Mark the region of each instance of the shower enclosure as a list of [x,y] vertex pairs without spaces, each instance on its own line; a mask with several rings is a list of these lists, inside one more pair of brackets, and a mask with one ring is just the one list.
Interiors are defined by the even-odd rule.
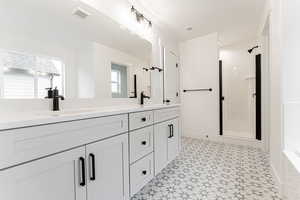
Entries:
[[229,137],[244,139],[261,139],[260,132],[261,123],[260,114],[261,110],[260,105],[261,94],[260,87],[260,66],[261,54],[249,53],[245,47],[234,46],[222,49],[220,53],[220,113],[220,134]]

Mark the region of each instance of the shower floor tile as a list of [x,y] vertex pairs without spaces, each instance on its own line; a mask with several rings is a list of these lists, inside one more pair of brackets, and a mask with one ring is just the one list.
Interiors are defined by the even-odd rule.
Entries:
[[259,149],[243,146],[220,143],[203,140],[187,138],[183,138],[183,149],[179,156],[172,162],[156,177],[142,189],[139,193],[134,196],[131,200],[281,200],[270,170],[269,160],[268,155]]

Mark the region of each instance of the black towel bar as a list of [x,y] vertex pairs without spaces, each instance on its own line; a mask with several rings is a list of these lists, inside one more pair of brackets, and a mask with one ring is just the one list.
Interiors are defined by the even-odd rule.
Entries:
[[183,92],[188,92],[201,91],[210,91],[210,92],[214,89],[211,88],[207,88],[209,89],[195,89],[183,90]]

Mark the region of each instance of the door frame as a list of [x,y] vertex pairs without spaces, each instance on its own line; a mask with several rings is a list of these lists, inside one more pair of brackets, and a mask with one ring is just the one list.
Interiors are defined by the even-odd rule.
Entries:
[[224,101],[223,92],[223,80],[222,67],[223,65],[222,60],[219,60],[219,110],[220,108],[219,117],[219,121],[220,131],[219,133],[222,137],[223,133],[223,99]]
[[176,61],[176,65],[174,67],[176,68],[177,74],[176,73],[177,84],[176,91],[177,91],[175,95],[176,96],[175,100],[176,102],[180,101],[180,77],[179,62],[179,58],[173,51],[169,50],[163,46],[162,47],[161,52],[162,64],[163,72],[162,70],[163,76],[163,104],[168,103],[175,103],[169,100],[171,99],[168,99],[166,89],[166,66],[167,68],[166,64],[167,54],[168,53],[175,57]]
[[[256,100],[255,104],[256,114],[255,119],[256,123],[255,132],[255,139],[261,141],[262,139],[262,97],[261,93],[262,89],[262,68],[261,70],[262,61],[261,54],[257,54],[256,56],[255,54],[255,73],[256,77],[255,79],[256,85],[255,83],[256,91]],[[219,60],[219,111],[219,116],[220,136],[223,136],[223,103],[224,99],[223,92],[223,75],[222,71],[223,67],[223,63],[222,60]]]
[[261,58],[261,54],[256,54],[258,55],[255,55],[255,84],[256,92],[255,90],[256,96],[255,106],[256,108],[256,116],[255,114],[256,120],[256,129],[255,127],[256,133],[255,132],[256,137],[256,140],[262,141],[262,134],[261,130],[262,124],[261,122],[262,118],[262,104],[261,85],[261,63],[262,59]]

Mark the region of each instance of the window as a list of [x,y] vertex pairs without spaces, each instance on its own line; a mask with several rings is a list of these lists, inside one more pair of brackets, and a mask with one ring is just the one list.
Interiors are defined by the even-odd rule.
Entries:
[[115,98],[126,98],[128,97],[127,90],[127,67],[123,65],[115,64],[112,63],[111,66],[111,85],[112,97]]
[[121,74],[119,70],[116,70],[112,69],[111,78],[112,89],[112,93],[119,94],[121,93]]
[[55,87],[59,89],[61,94],[64,94],[64,75],[63,71],[64,65],[62,61],[56,59],[40,56],[35,56],[24,54],[25,53],[6,51],[2,50],[0,53],[0,92],[1,90],[0,96],[3,98],[45,98],[47,94],[46,88]]

